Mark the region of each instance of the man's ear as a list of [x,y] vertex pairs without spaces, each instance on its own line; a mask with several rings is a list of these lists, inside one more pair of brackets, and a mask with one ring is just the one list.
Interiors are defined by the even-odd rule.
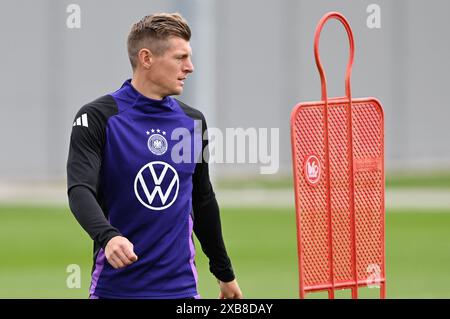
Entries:
[[144,69],[150,69],[151,66],[153,62],[153,56],[152,52],[149,49],[143,48],[138,52],[138,58],[140,63]]

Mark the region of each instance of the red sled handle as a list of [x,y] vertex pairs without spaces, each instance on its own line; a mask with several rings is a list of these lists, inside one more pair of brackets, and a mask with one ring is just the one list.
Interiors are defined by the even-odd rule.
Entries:
[[[351,73],[354,57],[354,42],[352,30],[348,22],[344,16],[337,12],[331,12],[324,15],[319,22],[316,29],[314,43],[314,51],[316,62],[321,79],[322,97],[324,104],[324,117],[326,133],[325,136],[325,145],[326,149],[325,158],[325,162],[326,172],[330,172],[330,150],[328,133],[329,129],[328,118],[328,100],[326,78],[320,59],[319,50],[319,41],[321,32],[326,22],[330,19],[337,19],[343,24],[347,32],[350,46],[350,54],[346,72],[345,83],[345,89],[349,107],[346,108],[347,120],[347,134],[350,146],[347,154],[349,166],[350,180],[350,210],[351,220],[352,256],[352,269],[355,285],[352,289],[352,297],[357,299],[358,291],[358,280],[356,255],[356,236],[355,213],[353,158],[352,106],[351,89],[350,81]],[[334,276],[333,255],[333,242],[331,196],[331,185],[330,174],[326,174],[327,191],[328,205],[327,209],[328,213],[328,230],[330,270],[330,279],[332,287],[329,291],[329,297],[334,299],[335,280]]]
[[349,59],[346,72],[345,83],[345,87],[346,95],[351,103],[351,88],[350,81],[352,68],[354,57],[354,40],[352,31],[350,26],[348,22],[345,17],[341,14],[337,12],[329,12],[321,18],[317,26],[314,39],[314,51],[316,63],[321,78],[322,100],[327,101],[328,100],[327,89],[326,76],[322,64],[320,60],[319,47],[320,34],[326,22],[331,19],[336,19],[340,21],[344,26],[347,32],[349,41],[350,48],[350,52]]

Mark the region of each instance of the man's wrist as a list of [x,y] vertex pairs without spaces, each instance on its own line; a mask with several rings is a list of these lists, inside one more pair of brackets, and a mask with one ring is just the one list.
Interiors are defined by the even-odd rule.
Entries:
[[225,282],[225,283],[233,281],[235,278],[235,276],[233,270],[226,270],[228,271],[223,271],[219,273],[215,274],[216,277],[218,281]]
[[100,243],[100,245],[104,251],[109,241],[113,238],[117,236],[121,236],[123,235],[119,232],[115,230],[109,230],[106,235],[104,235]]

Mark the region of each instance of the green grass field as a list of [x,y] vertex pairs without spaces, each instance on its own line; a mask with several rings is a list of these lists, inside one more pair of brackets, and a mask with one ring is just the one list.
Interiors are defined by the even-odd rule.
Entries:
[[[407,188],[450,189],[450,171],[446,170],[442,171],[423,172],[406,172],[386,173],[386,188]],[[222,177],[216,182],[219,187],[234,189],[256,188],[273,189],[293,189],[293,180],[291,176],[275,176],[271,178],[263,177],[254,178],[242,177],[240,180],[233,176],[234,177]]]
[[[76,222],[67,207],[0,206],[0,298],[86,298],[89,286],[92,248],[90,239]],[[246,298],[298,298],[298,283],[294,210],[287,209],[254,208],[250,209],[230,209],[222,208],[222,221],[225,240],[242,290]],[[450,298],[450,211],[388,211],[386,219],[387,294],[391,298]],[[199,273],[199,289],[203,298],[216,298],[218,294],[217,283],[209,272],[206,260],[197,241],[197,262]],[[67,274],[66,269],[69,264],[78,264],[82,271],[82,284],[80,289],[69,289],[66,285]],[[377,297],[378,289],[361,289],[361,297]],[[323,293],[309,296],[323,297]],[[346,292],[340,295],[345,297],[350,295]]]

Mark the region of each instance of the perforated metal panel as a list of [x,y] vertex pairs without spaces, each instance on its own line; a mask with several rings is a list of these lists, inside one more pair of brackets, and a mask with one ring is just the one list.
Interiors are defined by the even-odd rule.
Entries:
[[[327,290],[332,298],[336,289],[352,288],[352,297],[357,298],[359,286],[379,285],[381,297],[385,298],[384,213],[384,119],[381,105],[375,98],[352,99],[350,92],[350,76],[353,59],[353,37],[350,27],[344,17],[337,13],[330,13],[322,18],[317,29],[315,44],[316,59],[322,79],[322,101],[301,103],[294,108],[291,115],[291,132],[293,159],[296,211],[300,285],[300,297],[305,297],[305,292]],[[346,80],[346,97],[340,98],[328,99],[326,92],[326,81],[318,54],[318,40],[322,26],[329,18],[336,18],[344,23],[349,34],[351,53]]]
[[[359,99],[352,101],[353,116],[352,127],[353,140],[354,190],[354,214],[351,203],[351,182],[349,156],[351,144],[349,138],[346,111],[348,104],[343,101],[331,102],[328,106],[329,170],[327,169],[325,139],[327,132],[324,119],[324,102],[298,104],[292,114],[292,131],[293,141],[297,211],[300,273],[301,285],[305,291],[311,291],[338,288],[352,288],[356,285],[361,286],[384,282],[384,174],[383,165],[384,151],[383,114],[380,104],[374,99]],[[306,161],[311,155],[315,155],[320,161],[320,179],[314,186],[308,181]],[[357,273],[357,280],[355,280],[355,264]],[[352,227],[354,227],[354,240],[352,236]],[[329,178],[330,192],[327,191]]]

